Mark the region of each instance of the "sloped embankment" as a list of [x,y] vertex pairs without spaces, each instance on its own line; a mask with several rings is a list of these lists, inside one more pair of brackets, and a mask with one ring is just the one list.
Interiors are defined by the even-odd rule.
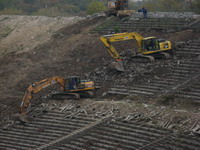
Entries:
[[0,69],[1,67],[0,76],[1,74],[0,87],[1,91],[0,93],[1,97],[0,101],[2,106],[1,108],[2,116],[4,115],[3,111],[8,109],[8,107],[14,107],[16,111],[18,107],[25,90],[32,83],[39,80],[49,77],[57,75],[66,77],[72,75],[77,75],[86,73],[96,67],[97,63],[102,64],[106,56],[107,58],[107,51],[100,51],[103,47],[100,43],[98,36],[94,34],[90,34],[90,30],[104,18],[96,18],[94,19],[88,18],[70,26],[65,27],[56,32],[52,38],[48,41],[38,46],[32,50],[28,51],[15,52],[11,52],[2,56],[0,60]]

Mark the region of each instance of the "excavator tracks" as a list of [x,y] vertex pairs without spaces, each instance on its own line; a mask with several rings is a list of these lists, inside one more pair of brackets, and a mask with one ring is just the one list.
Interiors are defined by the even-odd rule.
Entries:
[[132,62],[143,63],[155,62],[155,58],[153,56],[147,55],[137,55],[131,58],[133,59],[131,60]]
[[146,55],[140,54],[133,56],[131,56],[131,61],[137,63],[151,63],[156,61],[157,60],[163,59],[161,60],[167,60],[171,58],[171,54],[170,54],[166,52],[161,52],[159,53],[155,53],[151,55],[150,53],[150,55]]
[[51,94],[50,97],[52,99],[63,100],[67,99],[65,100],[70,99],[75,99],[77,100],[81,98],[81,97],[86,98],[90,98],[94,97],[94,92],[90,91],[81,91],[83,92],[71,93],[63,93],[65,92]]
[[56,94],[52,94],[50,97],[50,98],[59,100],[72,99],[80,99],[80,95],[77,93],[54,93]]

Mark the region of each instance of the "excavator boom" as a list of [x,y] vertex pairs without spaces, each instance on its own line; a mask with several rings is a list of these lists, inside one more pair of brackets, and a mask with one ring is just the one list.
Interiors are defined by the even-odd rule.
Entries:
[[124,72],[125,71],[122,64],[122,59],[117,51],[111,43],[114,42],[124,41],[127,40],[136,39],[138,47],[138,50],[141,51],[141,43],[144,38],[139,34],[135,32],[130,32],[132,33],[121,33],[109,35],[104,35],[100,37],[100,39],[108,50],[112,58],[113,57],[115,60],[115,62],[112,62],[110,66],[113,69],[117,69],[115,70],[120,71]]
[[43,89],[44,89],[54,84],[56,84],[60,85],[61,89],[61,91],[64,91],[65,89],[65,79],[62,77],[57,76],[53,77],[42,80],[38,82],[36,82],[28,87],[25,93],[22,101],[20,106],[19,113],[21,114],[25,113],[25,110],[29,107],[30,103],[30,101],[32,98],[32,94],[37,93]]

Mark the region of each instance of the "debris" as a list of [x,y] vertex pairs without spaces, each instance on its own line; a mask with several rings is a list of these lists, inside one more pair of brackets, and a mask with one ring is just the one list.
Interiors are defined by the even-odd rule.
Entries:
[[190,130],[193,130],[198,123],[199,121],[198,120],[191,126]]
[[171,124],[172,123],[172,119],[171,119],[167,121],[166,121],[163,126],[164,128],[168,128]]
[[178,110],[176,109],[173,111],[178,112],[182,112],[183,113],[188,111],[185,110]]
[[200,125],[196,125],[196,126],[192,131],[193,133],[198,134],[200,135]]
[[61,113],[64,111],[66,111],[64,110],[70,106],[68,105],[64,106],[61,108],[60,114]]

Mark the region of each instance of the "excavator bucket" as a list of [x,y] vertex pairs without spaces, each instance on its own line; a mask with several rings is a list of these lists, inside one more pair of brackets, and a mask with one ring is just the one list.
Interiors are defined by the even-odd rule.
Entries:
[[15,114],[14,116],[16,120],[21,122],[26,123],[28,122],[28,119],[26,114]]
[[110,65],[110,68],[121,72],[125,72],[122,62],[123,61],[114,61],[116,62],[112,62]]

